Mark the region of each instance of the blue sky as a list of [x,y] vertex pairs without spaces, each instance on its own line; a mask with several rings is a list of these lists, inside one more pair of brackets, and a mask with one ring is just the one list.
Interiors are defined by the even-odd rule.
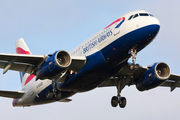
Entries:
[[[135,0],[137,1],[129,0],[124,1],[120,0],[93,0],[89,1],[79,0],[71,0],[67,1],[59,0],[33,0],[29,1],[23,0],[0,0],[0,52],[5,53],[15,53],[15,41],[22,37],[25,40],[33,54],[46,54],[54,52],[56,50],[64,50],[69,51],[109,24],[120,16],[131,11],[140,10],[145,10],[150,12],[160,20],[161,26],[159,33],[153,42],[142,51],[138,53],[137,62],[141,65],[149,65],[155,62],[166,62],[171,68],[172,73],[180,74],[179,67],[180,54],[179,49],[180,42],[179,41],[179,29],[180,25],[179,20],[180,18],[179,13],[180,9],[179,6],[180,2],[176,0],[169,1],[159,0],[154,1],[150,0]],[[87,119],[85,120],[100,119],[107,120],[111,119],[118,120],[116,119],[130,120],[135,119],[142,120],[161,119],[165,120],[174,119],[174,120],[179,118],[180,104],[180,89],[176,89],[171,93],[169,88],[164,88],[160,87],[144,92],[140,92],[133,86],[129,87],[125,87],[121,94],[127,98],[127,105],[125,109],[115,108],[111,108],[110,101],[112,96],[116,95],[116,87],[104,88],[100,88],[84,93],[78,94],[72,97],[73,101],[69,103],[62,103],[58,102],[50,104],[25,108],[12,107],[12,99],[0,97],[0,106],[1,119],[8,119],[6,120],[15,119],[42,119],[46,120],[51,119],[61,119],[65,120],[74,119]],[[0,73],[0,89],[5,90],[20,90],[21,88],[18,72],[9,71],[4,75]]]

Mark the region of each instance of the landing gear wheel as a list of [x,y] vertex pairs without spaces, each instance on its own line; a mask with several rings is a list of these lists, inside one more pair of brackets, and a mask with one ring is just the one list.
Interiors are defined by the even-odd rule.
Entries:
[[135,64],[134,68],[136,71],[139,67],[139,64]]
[[61,99],[61,92],[58,92],[56,95],[55,100],[57,101]]
[[126,98],[125,97],[121,97],[120,100],[119,105],[122,109],[123,108],[126,106]]
[[130,64],[130,69],[133,70],[137,70],[139,68],[139,64],[135,64],[134,63]]
[[118,104],[119,103],[118,98],[117,96],[113,96],[111,100],[111,103],[112,107],[116,107]]
[[133,70],[134,68],[134,64],[130,64],[130,69]]
[[46,99],[50,100],[51,99],[53,98],[53,91],[52,90],[48,90],[46,94]]

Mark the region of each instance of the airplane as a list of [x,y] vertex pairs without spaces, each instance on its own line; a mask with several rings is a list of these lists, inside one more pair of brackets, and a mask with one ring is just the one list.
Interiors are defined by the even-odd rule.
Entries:
[[[154,40],[160,29],[160,24],[159,20],[147,11],[140,10],[138,11],[130,12],[120,17],[75,48],[72,51],[68,52],[64,50],[58,50],[50,54],[44,55],[32,55],[28,47],[22,37],[15,42],[16,48],[16,54],[0,53],[0,68],[4,69],[3,74],[4,74],[9,70],[19,71],[22,87],[21,91],[0,91],[0,96],[3,97],[13,98],[12,106],[29,106],[46,104],[58,101],[61,102],[68,102],[73,101],[69,98],[77,93],[89,91],[99,87],[106,87],[115,86],[117,89],[117,95],[112,97],[111,102],[112,107],[116,107],[125,108],[127,101],[125,97],[121,96],[121,92],[125,86],[136,85],[137,90],[142,91],[152,89],[159,86],[170,87],[172,92],[176,87],[180,87],[179,80],[180,82],[180,75],[174,74],[171,73],[169,65],[164,62],[157,62],[149,66],[142,66],[135,63],[137,53],[142,50]],[[127,61],[132,58],[132,63]]]

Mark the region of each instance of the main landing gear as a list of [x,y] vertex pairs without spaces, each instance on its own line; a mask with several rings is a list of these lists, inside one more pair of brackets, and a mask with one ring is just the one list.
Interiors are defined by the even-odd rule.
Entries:
[[130,55],[132,59],[132,64],[130,65],[130,69],[133,70],[137,70],[139,68],[139,64],[135,64],[137,52],[136,49],[131,49],[129,52]]
[[[125,86],[126,85],[125,82],[125,76],[122,76],[118,77],[114,77],[115,84],[117,88],[117,96],[113,96],[111,100],[111,103],[112,107],[117,107],[118,103],[120,107],[123,108],[125,107],[127,102],[125,97],[122,97],[120,94],[122,90]],[[132,60],[132,64],[130,65],[130,69],[133,71],[137,70],[139,68],[139,64],[135,64],[137,52],[137,50],[133,48],[134,49],[130,49],[129,52],[130,57],[131,55]]]
[[123,78],[122,76],[118,78],[114,77],[114,79],[117,89],[117,96],[113,96],[111,100],[111,103],[112,107],[117,107],[118,103],[120,107],[123,108],[126,106],[126,98],[125,97],[121,97],[120,92],[121,94],[121,90],[125,87],[125,81],[124,76]]
[[61,97],[61,92],[57,90],[56,86],[55,88],[56,82],[55,80],[52,80],[52,85],[53,89],[49,89],[46,93],[46,99],[50,100],[54,98],[55,100],[59,100]]
[[124,108],[126,105],[126,98],[124,97],[117,96],[113,96],[111,102],[112,107],[117,107],[117,106],[119,102],[119,106],[122,108]]

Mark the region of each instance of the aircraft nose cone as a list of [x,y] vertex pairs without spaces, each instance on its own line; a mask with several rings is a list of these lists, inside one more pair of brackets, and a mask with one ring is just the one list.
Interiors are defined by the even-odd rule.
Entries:
[[154,23],[155,24],[160,26],[160,21],[156,18],[155,17],[153,21]]
[[152,32],[151,30],[152,34],[152,35],[156,36],[159,31],[160,27],[160,25],[158,24],[154,24],[152,27]]
[[156,18],[152,18],[148,21],[147,22],[148,25],[144,27],[143,27],[137,31],[137,33],[134,33],[135,38],[137,35],[138,34],[140,35],[138,39],[137,37],[138,41],[138,50],[140,50],[144,48],[146,46],[151,43],[158,33],[160,29],[160,23],[158,19]]
[[152,21],[152,25],[154,26],[154,32],[158,33],[160,28],[160,21],[156,18],[155,17]]
[[148,29],[147,31],[149,32],[149,38],[147,38],[152,40],[155,36],[156,36],[160,29],[160,21],[156,18],[155,17],[149,20],[151,21],[149,22],[150,24],[145,28],[149,28]]

